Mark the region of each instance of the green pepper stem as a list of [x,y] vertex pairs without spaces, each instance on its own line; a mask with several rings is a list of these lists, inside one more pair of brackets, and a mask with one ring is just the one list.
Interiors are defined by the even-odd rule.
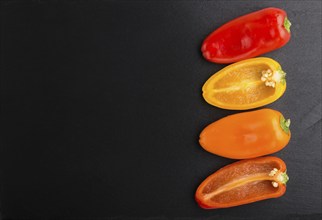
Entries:
[[286,72],[285,72],[281,69],[277,70],[276,70],[274,75],[273,78],[275,81],[280,82],[283,84],[285,84],[286,80]]
[[282,183],[282,184],[286,185],[287,181],[288,183],[289,178],[286,172],[285,170],[285,172],[278,174],[277,178],[278,182]]
[[289,134],[290,133],[290,129],[289,129],[291,122],[291,120],[289,119],[285,119],[283,115],[281,115],[280,120],[280,125],[282,129],[283,129],[285,133]]
[[290,19],[289,21],[287,17],[285,17],[284,22],[284,26],[286,30],[290,33],[290,29],[291,25]]

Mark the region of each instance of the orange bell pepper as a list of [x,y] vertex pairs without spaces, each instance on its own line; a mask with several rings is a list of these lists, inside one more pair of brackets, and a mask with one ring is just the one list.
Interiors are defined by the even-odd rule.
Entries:
[[269,104],[275,101],[283,95],[286,89],[286,82],[285,78],[286,74],[282,69],[279,63],[272,59],[261,57],[259,58],[254,58],[245,60],[229,65],[213,75],[206,81],[202,88],[204,99],[210,104],[219,108],[235,110],[243,110],[255,108]]
[[234,159],[244,159],[258,157],[276,152],[284,148],[288,143],[291,137],[291,133],[289,128],[290,124],[290,119],[286,120],[280,112],[270,109],[262,109],[253,111],[234,114],[223,118],[209,125],[201,132],[199,142],[202,147],[209,152],[221,156]]
[[286,190],[286,182],[290,179],[286,173],[286,165],[282,160],[276,157],[268,157],[264,157],[253,159],[243,160],[227,165],[205,179],[200,185],[196,191],[195,198],[200,207],[207,209],[226,208],[250,203],[271,198],[276,198],[282,196]]

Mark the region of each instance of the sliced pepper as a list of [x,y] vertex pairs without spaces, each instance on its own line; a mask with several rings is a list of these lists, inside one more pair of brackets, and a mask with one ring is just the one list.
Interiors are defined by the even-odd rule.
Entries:
[[206,81],[202,88],[204,99],[210,104],[219,108],[235,110],[243,110],[255,108],[269,104],[280,98],[284,93],[286,89],[286,82],[285,78],[286,74],[282,69],[279,63],[272,59],[263,57],[258,58],[254,58],[241,61],[230,65],[224,68],[213,75]]
[[270,109],[262,109],[253,111],[234,114],[223,118],[212,123],[203,129],[200,135],[199,143],[208,152],[221,156],[233,159],[247,159],[271,154],[281,150],[289,143],[291,137],[290,126],[290,119],[285,119],[283,115],[278,111]]
[[286,182],[290,179],[286,173],[286,165],[282,160],[276,157],[267,156],[269,157],[262,157],[254,159],[243,160],[233,163],[222,168],[205,179],[200,185],[196,191],[195,198],[200,207],[207,209],[226,208],[250,203],[271,198],[276,198],[282,196],[286,190]]

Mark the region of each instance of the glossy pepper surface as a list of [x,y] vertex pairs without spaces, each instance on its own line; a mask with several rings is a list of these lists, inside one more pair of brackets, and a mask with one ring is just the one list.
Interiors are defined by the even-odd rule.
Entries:
[[219,108],[237,110],[245,110],[255,108],[269,104],[280,98],[284,93],[286,89],[286,74],[282,69],[279,63],[270,58],[262,57],[257,58],[253,58],[237,62],[226,67],[211,76],[202,87],[203,97],[208,103]]
[[276,8],[266,8],[261,10],[239,17],[223,25],[209,35],[203,42],[201,49],[203,56],[209,61],[217,63],[231,63],[245,59],[251,58],[277,49],[285,45],[291,38],[290,29],[291,24],[287,17],[286,11]]
[[286,183],[289,179],[286,173],[286,165],[280,158],[268,156],[270,157],[262,157],[254,159],[243,160],[227,165],[205,179],[199,186],[195,194],[195,199],[200,207],[207,209],[226,208],[250,203],[271,198],[276,198],[282,196],[286,190]]
[[253,111],[234,114],[223,118],[210,124],[201,132],[199,142],[204,149],[209,152],[223,157],[235,159],[242,159],[253,158],[274,153],[284,148],[288,143],[292,134],[289,129],[290,123],[289,119],[286,120],[280,112],[270,109],[262,109]]

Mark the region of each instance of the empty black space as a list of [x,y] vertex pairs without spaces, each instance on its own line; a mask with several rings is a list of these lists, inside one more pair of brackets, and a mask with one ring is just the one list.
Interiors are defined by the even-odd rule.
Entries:
[[[0,170],[1,178],[0,211],[3,219],[166,219],[170,218],[199,219],[314,219],[321,219],[321,5],[321,1],[113,1],[84,0],[48,1],[43,0],[27,1],[3,0],[1,4],[0,30],[1,134]],[[203,39],[212,31],[233,18],[270,6],[278,7],[286,10],[292,23],[292,39],[285,47],[264,55],[278,61],[287,73],[287,90],[279,100],[267,107],[278,110],[291,119],[292,140],[285,149],[275,154],[286,162],[290,178],[286,193],[283,197],[228,209],[214,210],[204,210],[198,207],[194,200],[194,192],[203,179],[223,166],[234,161],[205,152],[198,144],[198,135],[206,125],[225,116],[239,112],[219,109],[206,103],[201,96],[201,86],[211,75],[225,66],[208,62],[201,57],[200,48]]]

